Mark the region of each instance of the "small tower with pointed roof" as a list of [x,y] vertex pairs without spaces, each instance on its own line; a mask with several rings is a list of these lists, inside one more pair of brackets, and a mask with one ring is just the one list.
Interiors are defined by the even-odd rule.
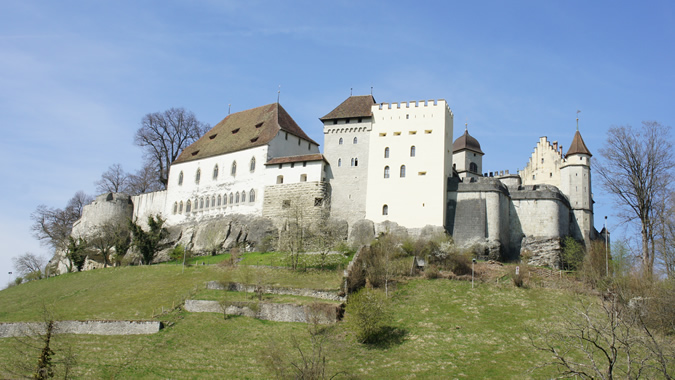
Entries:
[[484,154],[478,141],[468,133],[468,125],[465,123],[465,130],[464,134],[455,140],[453,144],[453,167],[457,172],[460,178],[471,178],[482,177],[482,158]]
[[561,179],[561,191],[568,197],[571,209],[570,211],[573,215],[573,222],[570,226],[570,234],[577,239],[584,240],[588,246],[592,237],[590,235],[593,230],[593,202],[591,188],[591,159],[592,155],[585,144],[578,129],[578,118],[577,120],[577,129],[569,149],[566,154],[560,171]]

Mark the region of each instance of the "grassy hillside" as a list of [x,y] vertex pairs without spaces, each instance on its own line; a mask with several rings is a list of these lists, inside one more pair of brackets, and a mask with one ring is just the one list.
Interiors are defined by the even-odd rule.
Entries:
[[[260,281],[276,285],[327,289],[340,287],[340,271],[295,272],[246,267],[227,270],[216,266],[198,266],[186,268],[183,274],[177,265],[113,268],[70,274],[17,286],[0,292],[0,322],[39,320],[43,303],[60,319],[150,319],[154,318],[166,321],[169,326],[157,334],[146,336],[56,336],[53,347],[58,357],[70,347],[78,358],[73,374],[79,378],[224,378],[259,379],[272,377],[262,364],[262,354],[272,341],[281,346],[284,352],[292,352],[291,336],[306,344],[308,335],[305,324],[271,322],[242,317],[225,318],[217,313],[187,313],[179,310],[158,316],[163,306],[166,311],[185,298],[217,299],[219,295],[203,290],[204,282],[212,280],[233,280],[253,283]],[[401,332],[401,339],[379,347],[370,347],[356,343],[349,329],[349,316],[334,328],[329,354],[329,373],[340,371],[359,378],[533,378],[550,377],[550,372],[528,372],[546,357],[529,346],[526,333],[540,321],[565,312],[564,305],[573,301],[573,295],[558,290],[516,288],[507,280],[479,284],[472,290],[470,282],[443,280],[413,279],[399,285],[391,298],[394,314],[392,325]],[[0,363],[13,363],[26,359],[17,353],[15,339],[0,339]],[[280,299],[286,302],[293,297]]]

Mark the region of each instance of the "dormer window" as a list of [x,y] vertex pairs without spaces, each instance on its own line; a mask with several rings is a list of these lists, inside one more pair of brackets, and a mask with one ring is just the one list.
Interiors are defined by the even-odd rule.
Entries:
[[199,150],[197,150],[191,153],[192,156],[196,156],[199,152]]
[[213,139],[218,135],[216,134],[212,134],[214,135],[210,135],[209,138],[209,139]]
[[237,129],[232,130],[232,134],[235,134],[239,132],[240,128],[235,128]]
[[257,124],[256,123],[255,128],[260,128],[263,124],[263,122],[261,122]]
[[255,143],[258,139],[258,137],[255,137],[250,140],[251,143]]

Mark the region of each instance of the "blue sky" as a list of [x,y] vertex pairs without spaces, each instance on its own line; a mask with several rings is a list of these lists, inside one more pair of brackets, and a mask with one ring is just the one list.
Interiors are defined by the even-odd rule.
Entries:
[[[281,104],[313,139],[323,142],[320,118],[351,94],[369,94],[371,87],[378,103],[428,99],[446,99],[455,114],[455,137],[462,133],[465,121],[485,152],[484,171],[523,169],[541,135],[560,142],[567,149],[574,134],[576,111],[580,110],[580,132],[596,158],[611,125],[639,125],[642,120],[656,120],[666,125],[675,125],[674,91],[675,4],[668,1],[466,1],[462,2],[296,1],[21,1],[4,0],[0,4],[0,156],[2,160],[0,196],[0,287],[8,281],[12,257],[28,251],[50,255],[30,234],[30,213],[40,204],[61,208],[76,191],[95,192],[94,182],[111,164],[120,163],[128,172],[140,168],[141,150],[133,145],[133,136],[144,114],[182,106],[212,126],[225,117],[230,103],[234,112],[274,102],[281,84]],[[601,229],[603,215],[609,215],[612,230],[612,201],[603,193],[596,176],[593,189],[596,202],[596,226]]]

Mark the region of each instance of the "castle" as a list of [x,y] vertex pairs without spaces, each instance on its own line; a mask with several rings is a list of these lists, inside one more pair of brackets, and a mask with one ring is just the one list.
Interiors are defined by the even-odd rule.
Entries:
[[[177,226],[234,215],[253,215],[280,222],[292,210],[301,210],[305,218],[329,217],[345,221],[350,227],[371,220],[374,233],[393,227],[404,227],[412,233],[420,233],[426,228],[445,229],[460,247],[476,247],[484,256],[501,259],[516,259],[524,249],[533,253],[534,263],[557,266],[561,237],[572,236],[587,243],[598,235],[593,226],[593,204],[591,186],[591,155],[577,129],[566,155],[557,142],[550,143],[545,136],[540,138],[526,167],[517,173],[482,173],[482,151],[479,142],[467,132],[453,140],[453,113],[444,99],[395,103],[377,103],[371,95],[350,97],[320,119],[324,133],[324,153],[320,152],[318,143],[307,136],[280,104],[275,103],[229,115],[181,153],[171,166],[166,190],[133,196],[129,205],[110,194],[100,197],[83,214],[93,214],[93,207],[114,201],[128,209],[135,219],[142,221],[151,215],[161,215],[169,226]],[[73,233],[80,233],[114,214],[106,211],[93,222],[85,218],[74,227]]]

